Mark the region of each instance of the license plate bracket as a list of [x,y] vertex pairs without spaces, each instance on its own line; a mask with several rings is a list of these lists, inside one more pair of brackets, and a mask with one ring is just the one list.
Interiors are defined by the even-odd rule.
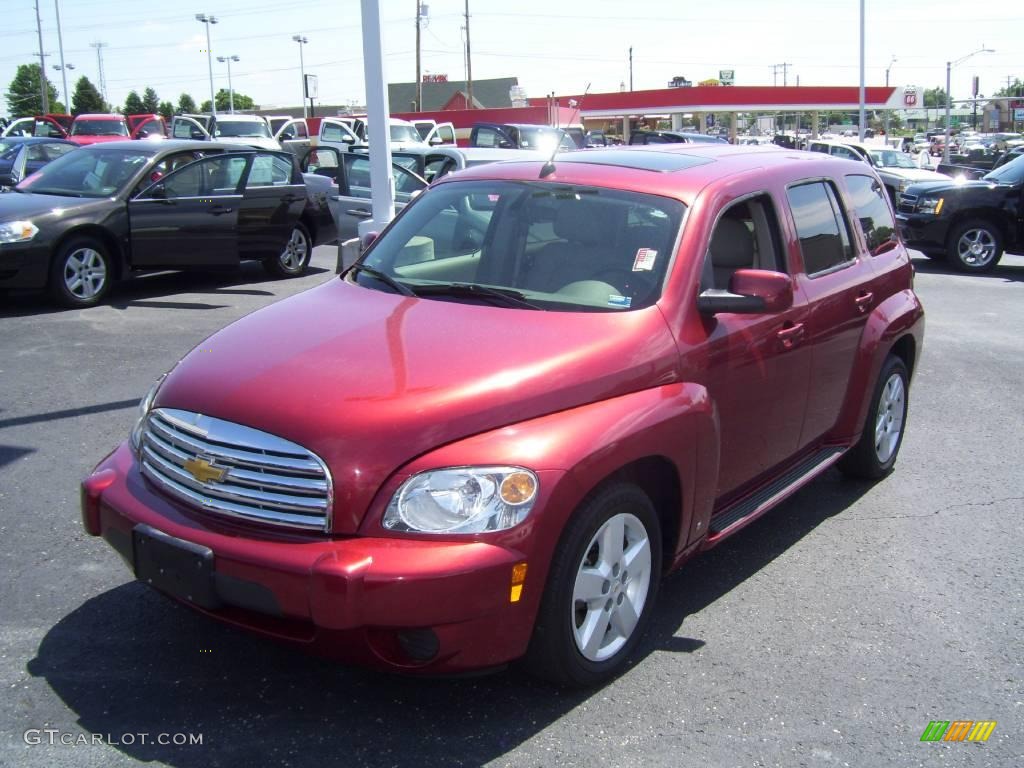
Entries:
[[217,594],[213,574],[214,555],[210,548],[171,536],[144,524],[134,526],[132,533],[134,570],[136,578],[167,594],[206,609],[216,609],[222,605]]

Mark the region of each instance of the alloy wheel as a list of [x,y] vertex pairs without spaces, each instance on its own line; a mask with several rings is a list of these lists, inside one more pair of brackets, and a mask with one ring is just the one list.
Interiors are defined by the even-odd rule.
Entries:
[[893,373],[886,382],[881,394],[876,415],[875,432],[875,449],[879,462],[884,464],[890,460],[899,443],[906,411],[906,392],[903,377],[898,373]]
[[308,249],[308,243],[304,234],[297,226],[293,231],[286,247],[280,256],[280,260],[282,267],[289,272],[296,272],[302,269],[307,257]]
[[65,260],[63,273],[64,283],[69,293],[77,299],[88,302],[102,292],[108,278],[107,267],[102,255],[92,248],[83,247],[75,250]]
[[974,228],[964,231],[957,243],[957,255],[961,262],[968,267],[982,268],[988,265],[996,255],[997,245],[996,240],[992,233],[986,229],[980,228]]

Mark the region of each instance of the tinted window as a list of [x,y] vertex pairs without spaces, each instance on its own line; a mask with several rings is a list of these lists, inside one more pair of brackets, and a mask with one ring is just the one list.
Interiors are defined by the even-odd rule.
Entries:
[[278,186],[290,184],[292,171],[291,162],[279,156],[273,155],[259,155],[254,159],[247,183],[247,188],[263,186]]
[[270,138],[269,127],[265,121],[259,120],[254,120],[250,121],[230,121],[218,122],[213,136],[217,137],[250,138]]
[[18,185],[19,190],[45,194],[68,195],[79,197],[104,197],[116,194],[151,158],[147,153],[128,150],[104,150],[84,150],[71,152],[50,163]]
[[478,128],[476,133],[475,142],[475,146],[486,147],[498,147],[504,139],[495,129],[489,128]]
[[173,128],[173,137],[187,139],[191,138],[191,132],[196,128],[192,124],[184,121],[175,121]]
[[201,197],[213,195],[233,194],[237,189],[247,160],[243,157],[225,157],[219,156],[206,158],[197,162],[193,162],[167,176],[162,182],[150,188],[144,197],[153,197],[158,190],[163,190],[165,198]]
[[849,234],[836,202],[836,196],[830,184],[822,181],[794,186],[788,190],[788,197],[797,229],[806,273],[811,275],[828,270],[852,259],[852,253]]
[[76,120],[71,128],[70,135],[85,136],[128,136],[127,125],[121,120],[115,119],[103,120]]
[[883,190],[876,180],[870,177],[861,175],[849,175],[846,179],[858,220],[864,233],[869,251],[873,254],[881,253],[891,247],[891,243],[897,242],[895,222]]

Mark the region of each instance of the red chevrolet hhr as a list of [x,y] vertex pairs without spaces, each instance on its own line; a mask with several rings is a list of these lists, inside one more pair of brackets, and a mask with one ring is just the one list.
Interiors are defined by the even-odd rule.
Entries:
[[183,359],[144,397],[133,433],[82,484],[84,525],[118,551],[141,581],[215,618],[353,662],[425,674],[498,667],[517,658],[542,677],[580,686],[597,683],[620,671],[651,617],[662,575],[735,533],[833,465],[850,475],[880,479],[893,468],[905,430],[910,379],[922,347],[924,322],[907,251],[898,238],[889,199],[874,172],[865,164],[779,148],[678,145],[559,154],[553,163],[514,162],[481,166],[443,178],[408,206],[343,276],[259,311],[218,332]]

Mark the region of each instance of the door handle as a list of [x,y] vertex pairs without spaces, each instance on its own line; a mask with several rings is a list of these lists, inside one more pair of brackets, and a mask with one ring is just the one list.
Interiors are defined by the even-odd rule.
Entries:
[[370,211],[363,209],[351,209],[344,212],[348,215],[358,218],[369,218],[373,215]]
[[784,349],[792,349],[804,336],[805,330],[803,322],[796,324],[790,324],[778,331],[776,335]]
[[215,205],[209,209],[209,213],[213,215],[220,215],[230,213],[233,211],[233,207],[226,207],[219,205]]
[[863,313],[867,311],[873,302],[873,292],[864,292],[856,297],[855,302],[859,312]]

